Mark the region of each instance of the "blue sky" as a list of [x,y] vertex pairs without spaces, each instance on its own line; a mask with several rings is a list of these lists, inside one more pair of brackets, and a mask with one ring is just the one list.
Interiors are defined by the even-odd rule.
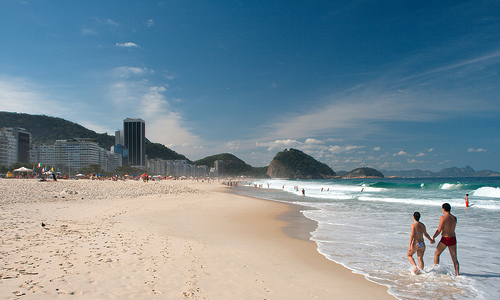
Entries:
[[61,117],[101,133],[106,132],[113,135],[127,117],[143,118],[147,125],[147,137],[152,141],[161,143],[193,160],[229,151],[253,166],[266,166],[278,151],[291,147],[300,149],[332,167],[336,171],[365,166],[388,170],[426,169],[436,171],[453,166],[500,171],[500,2],[496,1],[59,1],[1,0],[0,5],[0,110]]

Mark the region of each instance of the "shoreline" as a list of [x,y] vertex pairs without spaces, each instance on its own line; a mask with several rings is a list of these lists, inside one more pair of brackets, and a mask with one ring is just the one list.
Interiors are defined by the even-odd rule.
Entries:
[[[293,221],[308,219],[300,213],[300,208],[277,202],[248,197],[231,193],[219,183],[184,182],[134,183],[58,183],[40,183],[4,182],[0,180],[2,192],[12,184],[25,184],[40,188],[50,187],[36,202],[28,203],[23,199],[2,205],[0,210],[4,239],[0,247],[4,263],[1,270],[0,285],[0,299],[17,299],[20,295],[39,299],[51,299],[55,297],[100,298],[197,299],[367,299],[395,299],[387,293],[387,288],[371,282],[348,269],[327,259],[317,251],[316,244],[304,236],[304,225]],[[113,197],[115,190],[129,186],[132,197]],[[64,199],[54,198],[54,194],[62,194],[57,188],[66,190]],[[79,190],[77,195],[68,193],[68,185]],[[140,196],[142,188],[151,194]],[[48,226],[41,228],[39,221],[44,221]]]
[[[277,216],[277,219],[283,221],[288,222],[282,229],[284,233],[288,236],[292,238],[301,240],[306,241],[314,242],[309,239],[312,237],[311,231],[312,233],[318,226],[319,223],[304,216],[301,210],[308,210],[312,208],[297,204],[293,204],[281,203],[287,205],[289,210],[281,215]],[[266,201],[273,201],[271,200],[263,200]],[[261,200],[263,199],[255,198]]]

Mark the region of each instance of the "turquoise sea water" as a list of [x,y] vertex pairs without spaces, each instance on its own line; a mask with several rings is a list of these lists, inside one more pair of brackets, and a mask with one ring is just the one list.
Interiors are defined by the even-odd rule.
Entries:
[[[263,180],[248,182],[246,186],[240,185],[237,192],[260,198],[302,205],[309,208],[302,212],[305,216],[319,223],[311,238],[318,246],[318,251],[329,259],[341,264],[357,273],[363,274],[370,280],[389,287],[389,292],[400,299],[500,299],[500,178],[442,178],[438,179],[378,179],[356,180]],[[413,275],[410,270],[411,265],[406,258],[413,212],[418,211],[422,214],[421,221],[426,225],[428,233],[432,236],[436,230],[442,213],[441,206],[445,201],[451,204],[453,213],[458,219],[456,234],[461,276],[454,276],[453,267],[448,250],[442,253],[440,267],[433,266],[433,256],[436,244],[432,245],[426,239],[425,272],[421,275]],[[465,194],[469,194],[470,208],[465,207]],[[306,196],[301,196],[303,188]]]

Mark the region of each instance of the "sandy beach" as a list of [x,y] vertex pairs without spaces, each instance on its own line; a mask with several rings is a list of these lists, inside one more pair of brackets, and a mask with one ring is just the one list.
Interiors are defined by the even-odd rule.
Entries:
[[89,180],[46,182],[31,180],[0,179],[0,222],[1,242],[0,299],[56,299],[68,297],[82,299],[333,299],[394,299],[384,287],[373,283],[324,257],[316,251],[316,244],[308,240],[307,232],[314,229],[314,224],[300,215],[298,207],[228,193],[229,188],[217,182],[173,181],[150,182],[132,181],[93,181]]

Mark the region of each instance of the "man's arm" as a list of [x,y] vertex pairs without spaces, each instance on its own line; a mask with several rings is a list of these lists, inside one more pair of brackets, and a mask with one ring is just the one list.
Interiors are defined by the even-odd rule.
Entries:
[[444,216],[442,216],[441,215],[440,220],[439,226],[435,233],[433,237],[434,240],[442,231],[444,223]]

